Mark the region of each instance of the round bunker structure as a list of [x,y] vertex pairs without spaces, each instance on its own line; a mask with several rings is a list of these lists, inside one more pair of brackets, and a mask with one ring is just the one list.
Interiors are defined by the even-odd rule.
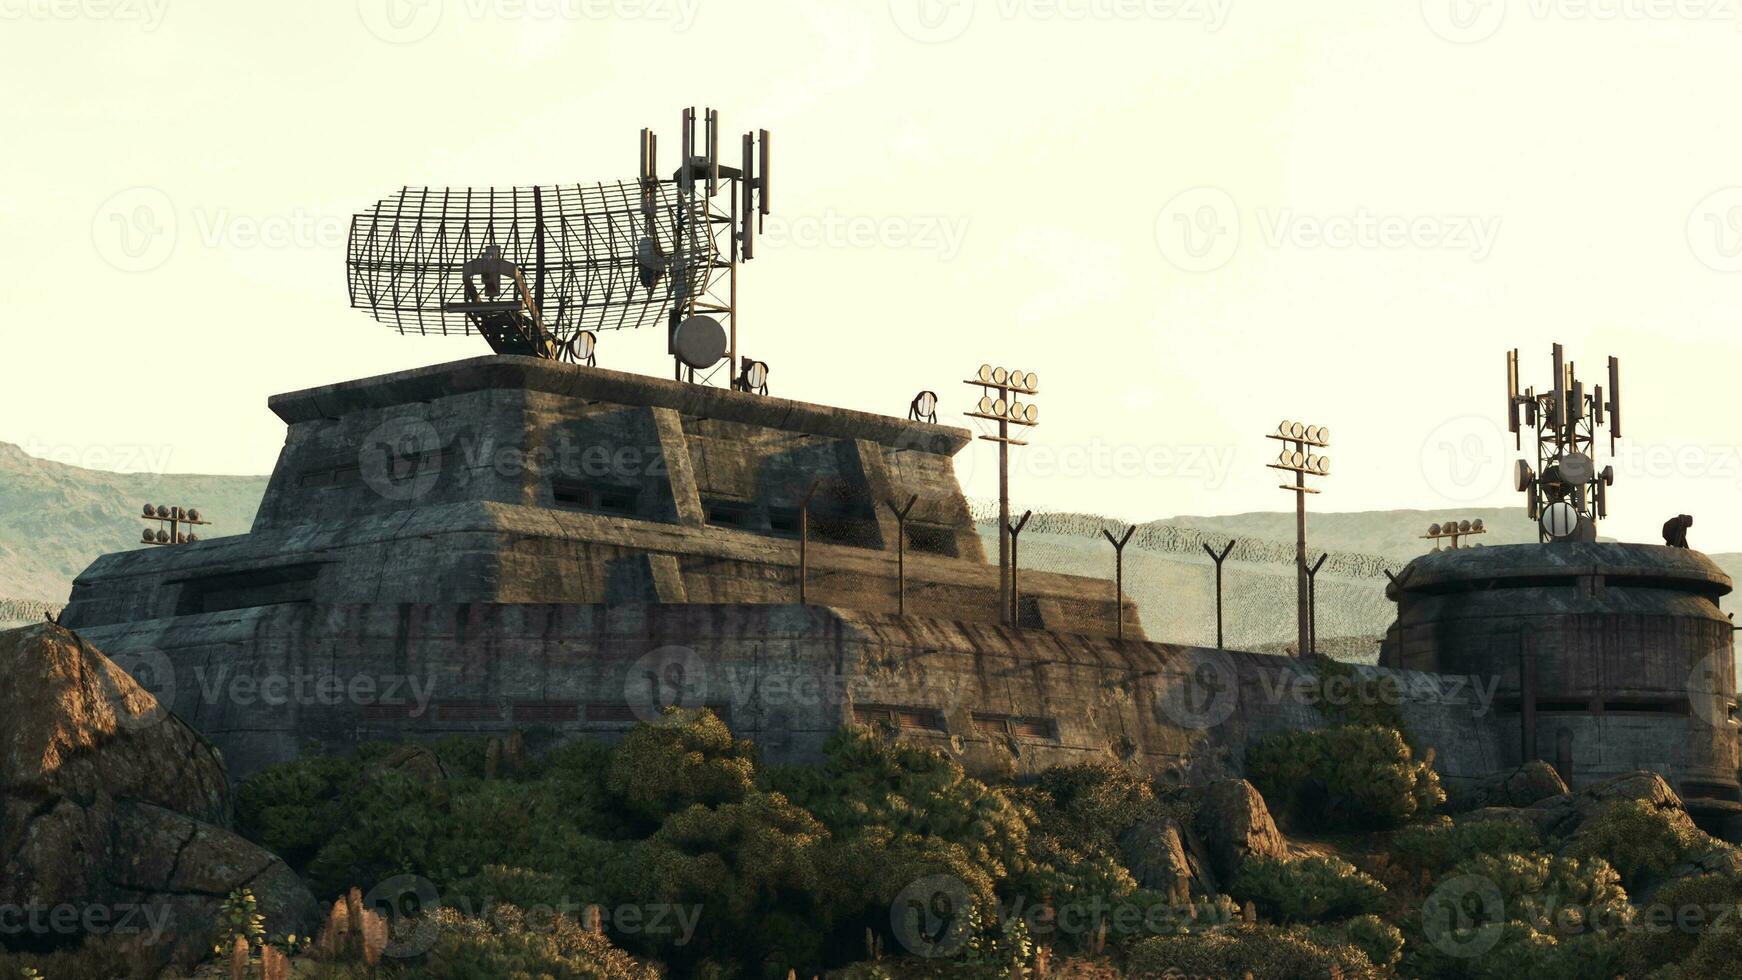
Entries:
[[1595,542],[1559,542],[1445,550],[1423,556],[1408,564],[1386,590],[1398,613],[1383,642],[1381,665],[1474,677],[1496,685],[1491,710],[1518,762],[1538,757],[1553,764],[1574,788],[1642,767],[1660,772],[1686,798],[1738,800],[1739,749],[1732,625],[1717,603],[1733,583],[1715,563],[1696,551],[1660,546]]

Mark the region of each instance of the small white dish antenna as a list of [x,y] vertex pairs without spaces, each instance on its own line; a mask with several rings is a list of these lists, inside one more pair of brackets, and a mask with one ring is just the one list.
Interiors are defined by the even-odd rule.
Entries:
[[1578,529],[1580,521],[1579,513],[1569,504],[1562,500],[1545,507],[1539,522],[1543,530],[1552,538],[1559,539],[1568,537]]
[[697,370],[704,370],[713,366],[726,356],[728,343],[726,331],[719,321],[710,316],[699,314],[687,318],[679,324],[673,339],[673,353],[684,365]]

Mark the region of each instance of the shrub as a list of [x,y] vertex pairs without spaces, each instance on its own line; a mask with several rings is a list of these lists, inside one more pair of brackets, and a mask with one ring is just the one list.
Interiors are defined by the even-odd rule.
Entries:
[[1335,947],[1340,941],[1357,947],[1377,968],[1388,969],[1395,967],[1401,960],[1405,943],[1402,933],[1397,927],[1375,915],[1369,914],[1351,918],[1337,927],[1321,927],[1310,932],[1311,936],[1322,945]]
[[1386,891],[1380,883],[1339,858],[1324,856],[1290,859],[1253,856],[1243,862],[1229,892],[1236,900],[1253,902],[1265,917],[1286,922],[1318,922],[1375,912]]
[[1446,798],[1430,763],[1416,759],[1397,729],[1358,725],[1277,734],[1254,742],[1247,751],[1247,775],[1269,803],[1295,823],[1310,823],[1329,828],[1392,827],[1429,812]]
[[293,867],[302,867],[327,839],[340,816],[334,803],[356,780],[362,768],[356,759],[330,756],[310,756],[264,769],[241,784],[236,795],[236,828],[241,835],[267,848]]
[[1608,803],[1581,824],[1565,850],[1568,856],[1602,858],[1615,868],[1627,888],[1637,888],[1694,855],[1723,845],[1696,828],[1682,810],[1657,809],[1640,800],[1616,800]]
[[439,929],[434,945],[420,961],[399,975],[400,980],[474,980],[485,977],[534,977],[552,980],[659,980],[663,972],[614,947],[604,935],[587,930],[571,917],[561,915],[530,918],[518,908],[502,905],[486,916],[465,916],[446,908],[435,913]]
[[1541,838],[1533,825],[1521,820],[1488,820],[1457,823],[1441,817],[1437,822],[1406,827],[1393,837],[1390,850],[1399,862],[1407,867],[1436,877],[1458,864],[1476,856],[1530,851],[1542,846]]
[[960,845],[991,878],[1001,880],[1023,871],[1028,863],[1027,842],[1034,815],[1009,793],[967,776],[960,764],[937,750],[890,741],[865,728],[843,728],[825,742],[825,762],[822,766],[780,768],[770,772],[769,785],[815,815],[838,838],[849,838],[871,827],[885,827],[897,836],[933,837]]
[[1348,943],[1330,947],[1312,939],[1304,928],[1240,924],[1198,935],[1153,937],[1135,945],[1127,961],[1127,975],[1134,977],[1190,976],[1284,978],[1295,980],[1353,980],[1379,976],[1379,971],[1360,949]]
[[754,787],[756,774],[755,749],[750,741],[735,739],[726,725],[707,709],[688,710],[668,707],[660,723],[635,725],[612,756],[605,785],[630,813],[652,824],[696,804],[713,805],[742,801]]
[[1115,848],[1121,836],[1132,827],[1156,814],[1158,810],[1156,798],[1147,781],[1126,768],[1108,764],[1081,764],[1051,768],[1041,773],[1035,783],[1020,794],[1020,799],[1034,811],[1037,826],[1046,832],[1084,849],[1092,847]]
[[[1693,955],[1703,936],[1720,922],[1735,919],[1742,908],[1742,876],[1734,873],[1712,873],[1678,879],[1664,884],[1640,910],[1633,927],[1626,933],[1620,956],[1622,971],[1627,976],[1644,976],[1665,964],[1681,962]],[[1715,940],[1709,949],[1722,944],[1723,940]]]

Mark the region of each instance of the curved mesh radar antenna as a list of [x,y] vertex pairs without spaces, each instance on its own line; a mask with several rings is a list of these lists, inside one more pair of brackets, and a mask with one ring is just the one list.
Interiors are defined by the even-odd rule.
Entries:
[[[573,343],[580,331],[639,327],[662,321],[682,296],[703,287],[713,239],[685,220],[687,208],[675,184],[644,189],[635,182],[500,189],[405,188],[353,217],[347,253],[347,274],[351,303],[401,333],[483,335],[497,352],[559,358],[581,346]],[[683,277],[675,276],[661,257],[681,253],[694,257]]]

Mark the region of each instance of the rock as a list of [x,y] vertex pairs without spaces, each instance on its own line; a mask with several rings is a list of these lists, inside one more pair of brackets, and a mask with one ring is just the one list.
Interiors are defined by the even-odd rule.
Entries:
[[[46,624],[0,634],[0,674],[9,680],[0,692],[0,908],[69,909],[111,917],[102,929],[131,948],[187,959],[205,952],[220,905],[232,890],[251,889],[270,932],[305,932],[319,914],[312,895],[282,860],[227,830],[230,804],[225,771],[218,753],[114,663],[64,629]],[[28,939],[35,946],[73,945],[94,927],[79,929],[38,928]]]
[[363,775],[364,780],[375,774],[389,771],[403,773],[417,779],[426,785],[434,785],[448,778],[449,774],[432,749],[419,745],[409,745],[396,750],[371,766]]
[[1687,815],[1681,799],[1661,776],[1648,770],[1639,770],[1596,783],[1578,791],[1541,800],[1523,809],[1527,816],[1535,821],[1546,837],[1559,838],[1572,835],[1586,819],[1607,803],[1619,800],[1639,800],[1656,809],[1673,810],[1692,827],[1694,822]]
[[1543,800],[1569,793],[1569,788],[1556,770],[1544,761],[1534,760],[1514,769],[1495,773],[1456,793],[1452,805],[1453,810],[1472,810],[1490,806],[1509,807],[1525,807]]
[[1242,779],[1227,779],[1211,783],[1205,790],[1194,820],[1194,826],[1209,850],[1213,872],[1221,881],[1231,881],[1243,861],[1250,856],[1286,857],[1288,843],[1278,829],[1261,795],[1250,783]]
[[[1192,894],[1193,874],[1178,824],[1170,819],[1143,821],[1122,835],[1119,844],[1122,858],[1139,886],[1168,896],[1176,904],[1184,904]],[[1200,883],[1199,893],[1205,892]]]

